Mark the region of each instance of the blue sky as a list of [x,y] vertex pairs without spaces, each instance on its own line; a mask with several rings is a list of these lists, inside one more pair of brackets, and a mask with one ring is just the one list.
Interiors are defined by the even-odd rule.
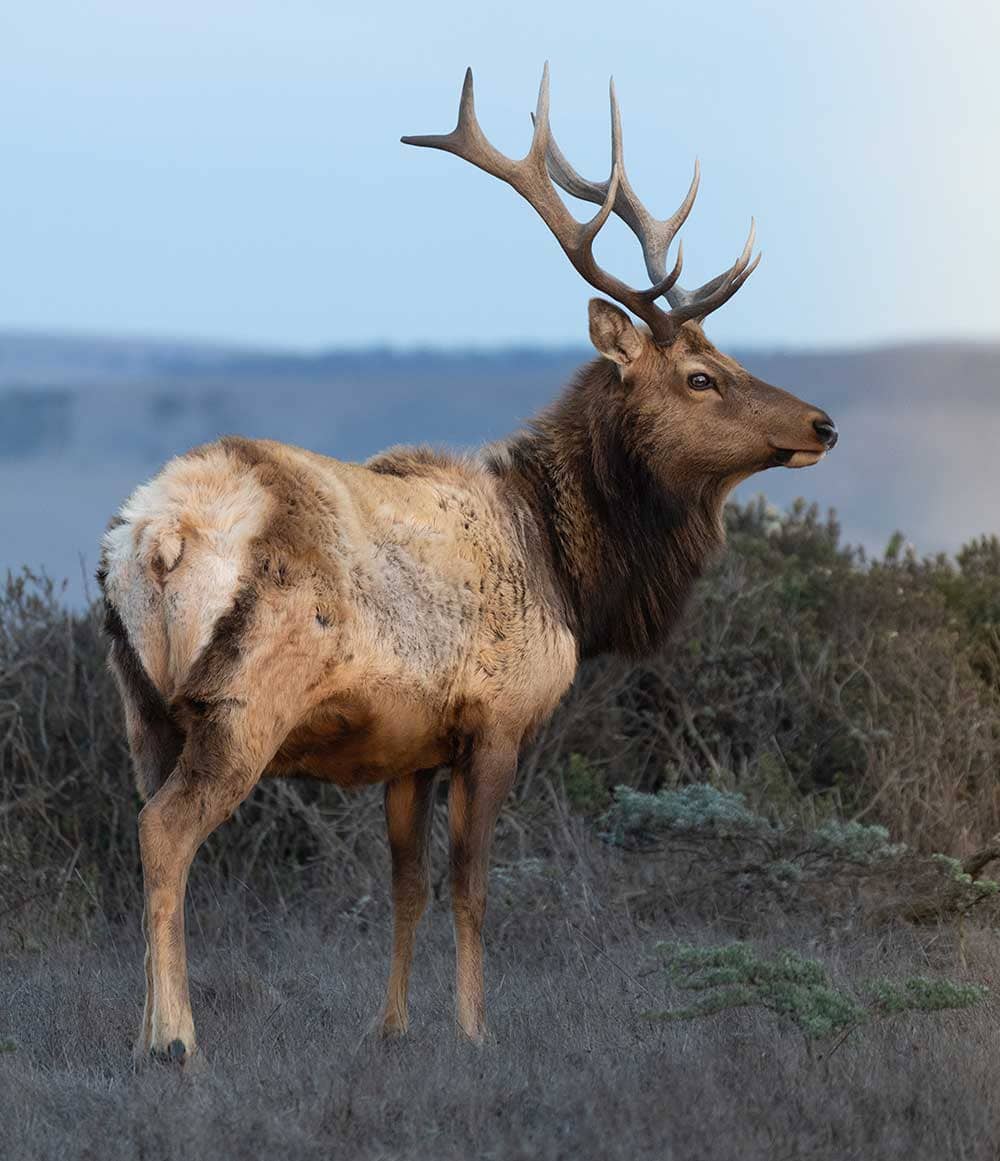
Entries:
[[[34,0],[5,6],[0,14],[0,138],[4,159],[0,198],[0,327],[187,337],[293,347],[583,341],[588,291],[531,210],[507,187],[449,156],[400,146],[399,134],[445,131],[453,125],[463,68],[475,67],[481,121],[494,142],[512,154],[524,152],[542,61],[552,62],[552,125],[565,151],[587,176],[606,176],[608,162],[607,76],[614,72],[624,115],[626,156],[634,185],[655,213],[672,210],[686,188],[695,155],[703,166],[702,193],[684,234],[690,281],[701,281],[733,260],[754,212],[765,259],[751,282],[711,323],[717,341],[764,346],[841,346],[904,338],[997,335],[1000,179],[996,134],[1000,16],[988,2],[900,0],[684,4],[452,3],[342,5],[298,0],[267,4],[246,0],[94,0],[86,5]],[[613,222],[597,251],[607,266],[638,279],[642,265],[626,231]]]

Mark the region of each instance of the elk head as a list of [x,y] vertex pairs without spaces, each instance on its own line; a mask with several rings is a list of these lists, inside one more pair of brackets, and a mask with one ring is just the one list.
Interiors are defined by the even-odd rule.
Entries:
[[[585,181],[568,163],[553,138],[549,124],[548,64],[541,81],[530,150],[522,160],[513,160],[495,149],[484,136],[475,114],[472,72],[466,72],[456,129],[449,134],[402,137],[404,143],[448,151],[508,183],[533,206],[554,235],[573,266],[590,285],[623,306],[646,326],[636,326],[625,311],[600,298],[590,302],[590,336],[598,352],[616,364],[633,412],[642,419],[653,449],[672,477],[712,478],[731,486],[755,472],[771,466],[802,467],[816,463],[837,441],[837,430],[828,414],[753,376],[735,360],[716,349],[702,331],[701,322],[736,293],[757,266],[761,254],[752,259],[755,230],[753,222],[741,254],[731,267],[693,292],[679,286],[683,257],[680,241],[673,269],[667,270],[667,251],[694,204],[700,177],[697,163],[690,187],[678,210],[664,221],[653,218],[634,193],[624,170],[620,113],[611,81],[612,163],[610,177],[604,182]],[[600,267],[593,256],[594,239],[613,212],[630,228],[640,242],[651,286],[635,289]],[[588,222],[576,221],[554,186],[601,207]],[[670,309],[658,305],[665,297]]]

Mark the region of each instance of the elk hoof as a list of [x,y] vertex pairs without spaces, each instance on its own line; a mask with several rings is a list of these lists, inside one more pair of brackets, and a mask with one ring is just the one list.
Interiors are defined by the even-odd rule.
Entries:
[[187,1058],[187,1050],[183,1040],[176,1038],[164,1047],[152,1047],[146,1056],[146,1061],[152,1063],[179,1067],[183,1065]]
[[477,1049],[482,1049],[490,1042],[491,1037],[484,1024],[468,1026],[459,1023],[457,1030],[462,1040]]
[[407,1036],[408,1028],[408,1022],[394,1015],[379,1019],[375,1025],[376,1036],[383,1041],[399,1040]]
[[188,1072],[197,1071],[202,1062],[201,1055],[197,1050],[193,1049],[189,1051],[184,1041],[179,1038],[175,1038],[164,1048],[153,1048],[146,1057],[145,1061]]

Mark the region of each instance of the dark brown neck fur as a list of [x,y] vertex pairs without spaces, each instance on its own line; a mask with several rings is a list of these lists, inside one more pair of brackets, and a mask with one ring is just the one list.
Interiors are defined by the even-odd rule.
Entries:
[[487,460],[492,470],[508,481],[532,511],[551,554],[551,564],[584,658],[609,651],[633,656],[648,653],[663,643],[681,612],[695,582],[722,542],[721,514],[725,490],[717,484],[681,479],[666,481],[670,465],[657,464],[640,419],[628,405],[628,387],[622,383],[613,364],[601,358],[582,369],[557,402]]

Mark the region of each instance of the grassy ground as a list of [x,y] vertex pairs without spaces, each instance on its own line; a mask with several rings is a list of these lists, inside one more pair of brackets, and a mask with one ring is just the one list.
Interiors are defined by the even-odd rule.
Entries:
[[217,889],[196,874],[189,922],[194,1004],[206,1065],[195,1078],[159,1068],[134,1076],[128,1051],[140,1011],[142,983],[138,915],[87,914],[72,937],[47,928],[44,915],[6,917],[0,981],[0,1154],[9,1158],[319,1158],[807,1158],[994,1158],[1000,1148],[1000,1103],[996,1094],[997,1006],[992,1000],[966,1011],[904,1016],[851,1032],[847,1039],[810,1044],[766,1013],[736,1010],[693,1022],[657,1022],[643,1014],[673,1003],[654,945],[660,938],[717,944],[746,938],[763,950],[791,947],[822,962],[836,982],[852,987],[876,977],[929,973],[982,982],[1000,979],[1000,948],[987,928],[967,922],[960,948],[954,927],[873,922],[864,891],[851,884],[835,899],[813,895],[772,902],[721,865],[659,860],[609,849],[570,822],[572,841],[543,859],[501,861],[494,875],[488,938],[492,1042],[478,1050],[459,1040],[451,1025],[452,947],[447,898],[435,902],[420,932],[409,1038],[385,1045],[367,1033],[381,996],[388,932],[384,897],[312,892],[267,900],[233,883]]

